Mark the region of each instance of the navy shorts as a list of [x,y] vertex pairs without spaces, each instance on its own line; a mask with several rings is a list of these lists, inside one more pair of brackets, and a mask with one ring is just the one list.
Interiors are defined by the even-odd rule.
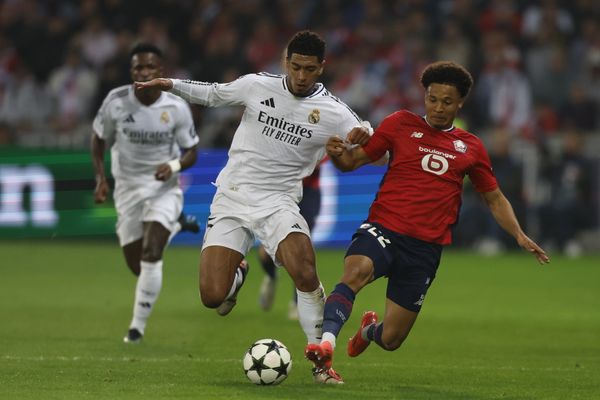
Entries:
[[411,311],[419,312],[428,289],[435,277],[440,260],[443,246],[439,244],[427,242],[388,230],[379,225],[365,221],[353,235],[353,239],[346,253],[346,257],[352,255],[360,255],[368,257],[374,262],[374,280],[386,275],[388,281],[386,296],[393,302]]
[[299,204],[300,212],[305,219],[308,225],[310,230],[312,231],[314,227],[318,216],[320,211],[321,201],[321,193],[320,189],[316,188],[308,187],[303,187],[303,197]]

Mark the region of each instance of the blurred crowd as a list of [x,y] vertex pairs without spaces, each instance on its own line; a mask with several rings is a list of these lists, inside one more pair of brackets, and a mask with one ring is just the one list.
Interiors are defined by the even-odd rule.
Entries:
[[[167,69],[164,76],[225,83],[244,73],[263,71],[281,73],[282,50],[293,33],[306,28],[319,32],[327,41],[327,61],[322,81],[334,93],[375,126],[389,113],[401,108],[423,113],[423,93],[418,80],[422,68],[433,60],[454,60],[471,70],[476,83],[461,115],[461,125],[481,136],[489,147],[496,173],[523,222],[543,237],[542,243],[576,255],[581,244],[578,233],[598,228],[598,158],[600,143],[600,5],[597,0],[400,0],[153,0],[0,0],[0,145],[87,148],[91,131],[90,122],[108,90],[130,82],[128,53],[133,44],[142,41],[154,42],[165,51]],[[203,147],[228,147],[242,111],[237,108],[209,109],[193,106],[193,114]],[[487,218],[476,196],[466,196],[456,241],[494,251],[509,244],[492,222],[482,242],[478,229]]]

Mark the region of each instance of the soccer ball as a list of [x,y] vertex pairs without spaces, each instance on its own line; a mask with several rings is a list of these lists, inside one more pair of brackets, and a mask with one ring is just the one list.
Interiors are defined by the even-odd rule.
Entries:
[[268,338],[258,340],[252,344],[243,357],[243,368],[246,375],[251,382],[257,385],[275,385],[280,383],[288,377],[292,367],[292,361],[290,353],[284,344],[274,339]]

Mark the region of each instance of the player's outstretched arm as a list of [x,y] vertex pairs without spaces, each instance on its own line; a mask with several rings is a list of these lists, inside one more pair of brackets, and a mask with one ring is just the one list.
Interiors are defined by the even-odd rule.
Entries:
[[163,78],[156,78],[146,82],[134,82],[134,89],[137,91],[142,91],[150,89],[158,89],[163,91],[167,91],[173,89],[173,83],[171,79]]
[[359,144],[359,146],[352,146],[352,144],[338,136],[329,137],[326,147],[326,151],[332,162],[339,170],[344,172],[351,171],[371,161],[369,157]]
[[549,263],[550,259],[542,248],[538,245],[523,232],[514,213],[514,211],[510,203],[498,187],[495,191],[481,193],[492,214],[497,222],[501,227],[515,238],[521,248],[534,255],[540,264],[544,264]]

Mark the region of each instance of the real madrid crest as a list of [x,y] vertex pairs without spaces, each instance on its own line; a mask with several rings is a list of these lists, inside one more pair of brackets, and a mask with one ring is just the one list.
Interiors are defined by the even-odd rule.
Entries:
[[313,109],[311,113],[310,113],[308,117],[308,121],[313,124],[317,124],[320,120],[320,111],[317,109]]
[[163,111],[161,114],[160,119],[161,122],[166,124],[169,123],[170,119],[169,115],[167,111]]

